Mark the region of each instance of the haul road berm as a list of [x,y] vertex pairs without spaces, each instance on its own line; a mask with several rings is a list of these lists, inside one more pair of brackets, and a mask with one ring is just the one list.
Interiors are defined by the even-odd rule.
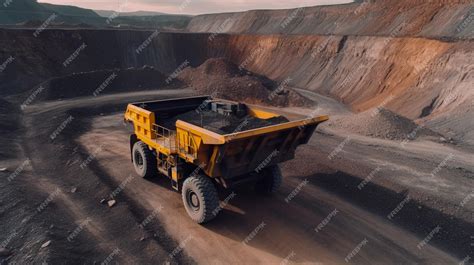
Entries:
[[254,183],[257,190],[266,193],[274,193],[282,183],[281,171],[278,164],[294,158],[296,149],[299,145],[306,144],[319,124],[328,120],[328,115],[308,118],[304,116],[290,121],[279,115],[254,106],[205,96],[135,103],[128,105],[125,115],[125,121],[133,124],[134,133],[130,137],[131,159],[137,174],[144,178],[149,178],[159,174],[166,176],[171,180],[172,187],[177,191],[181,190],[183,202],[188,215],[197,223],[204,223],[213,219],[219,211],[219,201],[216,186],[220,185],[226,188],[245,183]]

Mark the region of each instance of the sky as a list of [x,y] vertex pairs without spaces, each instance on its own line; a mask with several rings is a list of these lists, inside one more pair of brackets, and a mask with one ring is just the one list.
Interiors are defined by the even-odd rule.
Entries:
[[41,2],[64,5],[72,5],[97,10],[112,10],[122,12],[141,11],[152,11],[177,14],[197,14],[214,13],[242,11],[256,9],[273,9],[296,8],[306,6],[346,3],[353,1],[351,0],[262,0],[40,0],[37,2]]

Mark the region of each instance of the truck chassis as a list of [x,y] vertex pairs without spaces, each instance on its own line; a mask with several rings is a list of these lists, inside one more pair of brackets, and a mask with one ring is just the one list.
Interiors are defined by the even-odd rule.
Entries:
[[253,129],[220,134],[198,125],[194,122],[178,120],[171,126],[163,126],[169,119],[190,111],[202,112],[207,111],[218,113],[222,115],[242,115],[263,120],[268,120],[280,116],[257,107],[209,97],[191,97],[129,104],[123,119],[133,125],[134,132],[130,137],[131,160],[138,175],[144,178],[152,178],[159,174],[168,177],[171,181],[171,186],[177,191],[181,191],[183,203],[190,218],[199,223],[205,223],[215,218],[219,210],[218,186],[228,188],[250,182],[254,182],[257,191],[267,194],[275,193],[281,184],[282,175],[278,164],[294,158],[295,151],[298,146],[307,143],[319,124],[328,120],[327,116],[311,117]]

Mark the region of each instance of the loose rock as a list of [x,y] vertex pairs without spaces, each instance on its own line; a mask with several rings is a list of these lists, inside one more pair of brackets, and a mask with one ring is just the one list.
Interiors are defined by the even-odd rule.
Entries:
[[312,106],[313,102],[293,90],[289,86],[289,81],[276,82],[264,76],[253,73],[243,69],[227,59],[223,58],[211,58],[196,68],[189,67],[183,70],[178,79],[194,88],[199,94],[206,95],[212,95],[217,98],[221,98],[248,103],[254,103],[275,106],[296,106],[300,107],[307,106]]
[[107,203],[110,208],[114,206],[116,203],[116,201],[114,200],[109,200]]
[[41,245],[41,248],[45,248],[49,246],[51,242],[51,240],[50,240],[46,242]]
[[240,118],[234,115],[227,116],[211,111],[205,111],[198,114],[195,110],[176,116],[163,122],[161,125],[168,128],[173,128],[177,120],[185,121],[220,134],[227,134],[245,131],[288,122],[288,119],[281,117],[276,117],[264,120],[253,117],[244,117]]
[[397,140],[401,141],[406,140],[415,140],[420,137],[424,137],[428,136],[435,137],[440,137],[440,135],[425,127],[419,125],[407,118],[399,115],[385,108],[381,108],[377,110],[370,110],[356,114],[330,120],[327,124],[327,126],[338,129],[343,129],[344,131],[382,139]]
[[11,255],[12,253],[11,251],[5,248],[0,248],[0,257],[6,257]]

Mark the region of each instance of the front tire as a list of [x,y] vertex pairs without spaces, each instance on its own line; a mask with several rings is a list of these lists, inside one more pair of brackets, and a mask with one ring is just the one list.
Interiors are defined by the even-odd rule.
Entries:
[[150,178],[155,176],[157,172],[157,160],[155,156],[145,143],[139,141],[134,144],[132,151],[132,158],[135,170],[137,174],[143,178]]
[[266,168],[261,171],[260,174],[262,175],[262,179],[259,180],[256,184],[256,191],[259,193],[267,195],[273,194],[277,192],[281,186],[283,177],[282,176],[281,170],[279,166],[278,165],[274,165]]
[[183,183],[182,194],[183,203],[187,212],[191,219],[197,223],[202,224],[210,221],[216,217],[219,210],[219,200],[217,191],[211,179],[206,176],[199,175],[187,178]]

